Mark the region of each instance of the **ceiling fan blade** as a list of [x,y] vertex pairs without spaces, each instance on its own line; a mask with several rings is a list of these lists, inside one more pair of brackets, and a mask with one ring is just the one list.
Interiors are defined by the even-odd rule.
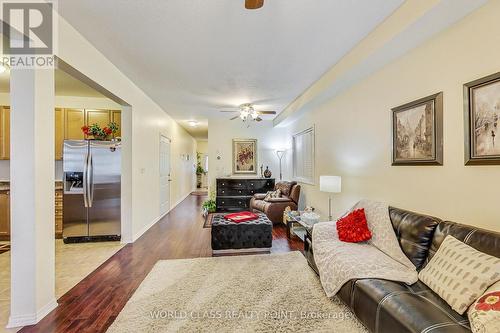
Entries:
[[262,7],[264,3],[264,0],[245,0],[245,8],[248,9],[257,9]]
[[257,111],[258,114],[276,114],[276,111]]
[[259,122],[263,120],[262,118],[258,117],[254,119],[256,120],[255,121]]
[[240,112],[236,110],[231,111],[227,110],[219,110],[219,112],[230,112],[228,113]]
[[230,120],[234,120],[240,117],[238,116],[236,116],[229,119]]

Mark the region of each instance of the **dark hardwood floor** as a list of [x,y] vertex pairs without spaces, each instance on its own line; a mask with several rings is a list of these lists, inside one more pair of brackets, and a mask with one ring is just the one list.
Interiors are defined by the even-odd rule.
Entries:
[[[135,242],[124,247],[59,299],[59,306],[41,321],[37,325],[24,327],[20,332],[105,332],[158,260],[184,258],[204,257],[211,256],[210,235],[210,228],[203,228],[204,221],[200,214],[200,205],[207,197],[196,195],[190,195],[180,204]],[[286,228],[281,225],[273,227],[273,243],[272,252],[285,252],[303,249],[303,243],[296,238],[288,240],[286,236]]]

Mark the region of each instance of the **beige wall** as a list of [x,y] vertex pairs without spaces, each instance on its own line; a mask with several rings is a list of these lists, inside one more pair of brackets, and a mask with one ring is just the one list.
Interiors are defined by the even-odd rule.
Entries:
[[[500,19],[500,1],[492,1],[486,5],[422,45],[304,116],[289,126],[280,130],[291,134],[315,124],[316,130],[316,181],[321,174],[343,176],[343,193],[334,196],[334,216],[339,214],[361,198],[368,198],[386,201],[392,205],[490,229],[500,230],[499,192],[500,188],[500,166],[464,166],[463,83],[500,71]],[[391,167],[391,108],[440,91],[444,91],[444,166]],[[303,185],[303,193],[307,203],[319,209],[323,216],[327,216],[327,194],[320,192],[317,185]]]
[[[209,186],[215,189],[215,178],[225,176],[231,175],[232,171],[232,139],[237,138],[250,139],[257,139],[258,145],[258,176],[260,176],[260,166],[263,165],[265,170],[267,165],[272,172],[274,178],[279,179],[279,174],[278,159],[276,155],[276,150],[282,149],[287,147],[287,137],[280,128],[273,128],[271,121],[263,121],[259,123],[254,123],[249,127],[238,119],[231,121],[224,119],[209,119],[208,149],[209,153]],[[217,156],[222,157],[217,160]]]
[[208,152],[208,141],[206,140],[197,140],[196,142],[197,146],[196,150],[198,151],[196,152],[203,154],[207,154]]
[[131,121],[130,128],[126,128],[127,124],[122,124],[123,129],[130,135],[123,138],[124,150],[131,145],[131,154],[126,170],[122,170],[126,183],[132,185],[122,195],[132,202],[128,206],[130,217],[121,217],[132,221],[131,236],[124,241],[129,241],[137,238],[160,218],[159,201],[159,141],[160,135],[164,135],[172,139],[171,155],[172,176],[170,202],[174,204],[178,203],[192,191],[195,185],[194,163],[192,158],[188,161],[184,161],[179,157],[184,154],[195,157],[196,141],[177,122],[168,115],[169,110],[162,109],[96,49],[66,21],[58,15],[58,44],[57,56],[100,85],[115,95],[126,101],[131,106],[123,116],[123,121]]

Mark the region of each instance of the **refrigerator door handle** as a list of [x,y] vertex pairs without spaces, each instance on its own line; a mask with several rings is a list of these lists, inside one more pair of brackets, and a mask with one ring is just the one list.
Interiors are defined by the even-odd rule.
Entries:
[[83,173],[83,193],[84,203],[84,207],[87,208],[89,207],[88,192],[88,184],[89,172],[88,167],[89,155],[87,151],[85,158],[85,163]]
[[91,153],[89,154],[88,171],[89,175],[88,180],[88,190],[87,188],[88,194],[88,207],[92,207],[94,190],[94,181],[93,172],[94,174],[93,165],[92,155]]

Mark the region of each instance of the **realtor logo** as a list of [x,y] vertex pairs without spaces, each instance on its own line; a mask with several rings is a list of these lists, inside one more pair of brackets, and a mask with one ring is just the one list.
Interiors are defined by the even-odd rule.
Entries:
[[13,67],[23,67],[27,68],[40,67],[46,68],[53,67],[53,59],[55,42],[54,38],[55,34],[54,2],[36,0],[26,1],[7,0],[2,2],[2,15],[3,33],[5,37],[3,44],[3,54],[2,61]]

